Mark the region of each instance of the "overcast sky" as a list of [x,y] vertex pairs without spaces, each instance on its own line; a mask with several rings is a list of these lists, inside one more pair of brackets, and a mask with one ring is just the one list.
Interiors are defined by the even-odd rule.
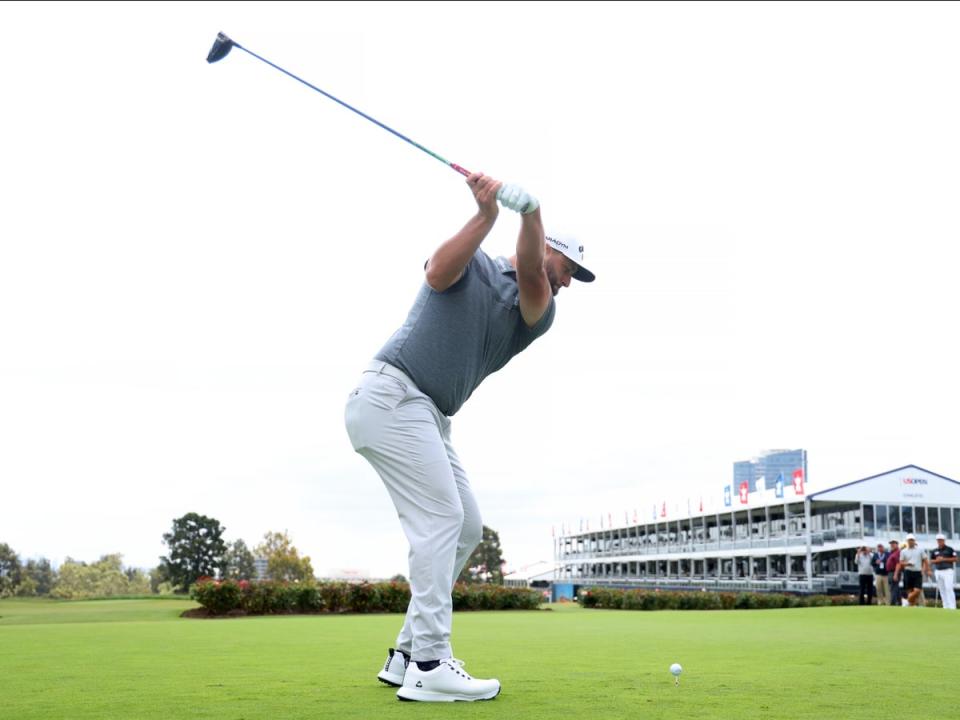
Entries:
[[[597,282],[561,291],[553,329],[480,387],[453,421],[453,436],[488,525],[498,530],[510,568],[551,558],[551,530],[649,508],[720,496],[736,462],[771,448],[807,448],[810,489],[823,488],[911,464],[960,480],[957,256],[960,186],[959,6],[954,3],[343,3],[6,3],[0,7],[0,539],[26,557],[93,559],[118,551],[131,566],[154,567],[173,519],[191,511],[213,516],[252,547],[269,531],[286,531],[320,574],[349,569],[378,577],[406,571],[406,546],[389,498],[373,470],[351,448],[343,424],[343,405],[366,363],[404,318],[419,287],[424,259],[470,217],[476,208],[463,178],[422,152],[239,50],[213,66],[204,61],[218,31],[463,166],[520,184],[540,198],[546,227],[578,233]],[[520,219],[505,209],[483,247],[490,255],[512,255]]]

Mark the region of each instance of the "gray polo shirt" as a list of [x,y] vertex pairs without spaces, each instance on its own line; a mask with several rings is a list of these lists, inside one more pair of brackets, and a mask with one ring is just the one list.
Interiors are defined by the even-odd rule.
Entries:
[[402,327],[396,331],[375,356],[376,360],[384,361],[404,371],[434,402],[442,414],[453,416],[485,378],[503,367],[507,362],[550,328],[555,314],[555,302],[552,298],[543,316],[534,327],[527,327],[520,313],[518,288],[515,270],[505,256],[493,259],[478,249],[455,284],[443,292],[436,292],[424,282]]
[[872,553],[860,553],[858,552],[855,559],[857,564],[858,574],[863,575],[874,575],[874,572],[872,562]]
[[922,572],[922,566],[923,560],[927,554],[921,549],[919,545],[915,545],[915,547],[911,549],[908,547],[901,548],[900,559],[900,563],[910,563],[912,564],[903,570],[914,572]]

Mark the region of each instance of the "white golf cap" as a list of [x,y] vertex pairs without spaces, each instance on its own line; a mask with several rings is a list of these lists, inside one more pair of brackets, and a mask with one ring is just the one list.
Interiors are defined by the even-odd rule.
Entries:
[[937,534],[935,539],[938,540],[946,540],[946,536],[944,534],[940,533],[938,534]]
[[583,245],[577,240],[571,236],[559,234],[546,235],[546,241],[549,246],[575,262],[578,266],[577,272],[573,274],[574,279],[584,282],[593,282],[595,279],[595,275],[583,266]]
[[908,540],[916,540],[916,537],[911,533],[912,534],[908,534],[905,539]]

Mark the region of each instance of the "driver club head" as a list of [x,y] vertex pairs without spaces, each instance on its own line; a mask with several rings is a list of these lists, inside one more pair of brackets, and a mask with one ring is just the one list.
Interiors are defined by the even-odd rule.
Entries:
[[224,58],[230,51],[235,43],[226,35],[220,32],[208,54],[207,59],[207,63],[214,63]]

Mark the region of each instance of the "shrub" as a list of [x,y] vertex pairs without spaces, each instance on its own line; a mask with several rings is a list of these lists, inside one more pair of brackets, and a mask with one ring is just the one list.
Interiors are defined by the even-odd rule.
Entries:
[[[235,613],[252,615],[300,613],[338,613],[405,612],[410,600],[410,592],[408,583],[397,581],[374,583],[319,582],[297,583],[267,581],[255,582],[226,580],[222,581],[203,578],[191,588],[191,597],[201,604],[209,615],[220,616]],[[533,590],[492,585],[477,585],[457,584],[453,591],[453,606],[455,610],[479,610],[538,609],[541,595]]]
[[222,581],[217,581],[202,577],[192,588],[191,596],[208,610],[212,615],[222,615],[239,607],[241,596],[240,586],[232,580]]
[[377,586],[371,584],[367,582],[361,582],[350,586],[349,592],[348,607],[351,612],[364,613],[377,612],[382,610]]
[[380,589],[380,597],[384,612],[395,613],[405,613],[411,597],[409,588],[409,584],[405,581],[399,581],[393,580],[389,582],[381,584]]
[[340,612],[349,608],[349,585],[344,582],[320,583],[319,589],[324,608],[329,612]]
[[856,597],[848,595],[825,596],[821,595],[791,595],[779,593],[665,591],[658,589],[615,589],[599,587],[593,587],[580,591],[578,600],[583,608],[642,610],[704,610],[769,609],[836,606],[856,604]]

